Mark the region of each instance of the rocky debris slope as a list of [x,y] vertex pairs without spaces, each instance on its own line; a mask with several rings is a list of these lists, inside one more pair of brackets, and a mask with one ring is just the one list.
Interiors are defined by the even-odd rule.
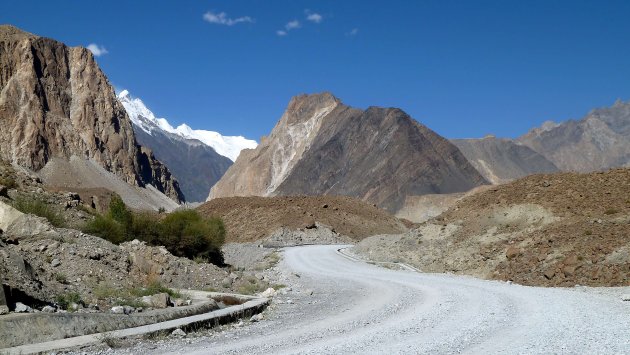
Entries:
[[[8,304],[11,311],[20,310],[19,302],[30,308],[24,308],[25,312],[35,311],[65,311],[69,305],[62,306],[59,301],[76,294],[81,299],[78,303],[75,296],[71,311],[93,312],[98,309],[109,310],[112,305],[123,304],[125,313],[135,310],[143,301],[149,307],[155,307],[153,300],[128,299],[131,288],[142,288],[157,282],[166,287],[186,289],[211,289],[217,291],[257,290],[267,288],[268,284],[253,275],[278,261],[261,257],[261,262],[245,270],[234,270],[174,256],[163,247],[153,247],[137,241],[124,243],[118,246],[99,238],[85,234],[71,228],[81,228],[95,212],[107,208],[111,193],[97,189],[84,189],[77,193],[50,188],[42,184],[40,179],[25,169],[14,168],[5,162],[0,161],[0,281],[2,293],[0,297],[0,314],[7,311],[2,305]],[[48,219],[19,212],[10,206],[20,201],[39,202],[47,212],[48,218],[54,217],[55,223],[68,228],[54,227]]]
[[508,182],[512,180],[536,173],[550,173],[557,172],[558,168],[543,156],[525,145],[518,144],[509,139],[501,139],[490,135],[480,139],[452,139],[451,142],[456,145],[472,165],[490,182],[494,184],[498,184]]
[[588,285],[593,286],[630,286],[630,169],[617,169],[601,173],[560,173],[544,175],[534,175],[472,195],[459,201],[446,212],[406,234],[372,237],[361,242],[355,249],[360,253],[378,261],[398,260],[412,264],[427,272],[450,272],[503,280],[508,280],[527,285],[560,286]]
[[[232,163],[229,158],[219,154],[213,147],[199,140],[189,137],[177,130],[184,127],[173,128],[165,119],[158,119],[144,104],[140,99],[131,97],[128,91],[124,90],[118,96],[119,101],[123,104],[132,122],[137,141],[142,145],[150,148],[158,159],[165,164],[177,179],[187,202],[198,202],[206,199],[212,186],[220,179]],[[226,150],[237,155],[241,148],[235,144],[227,144]],[[228,139],[243,137],[224,137],[217,134],[217,142],[232,142]],[[248,147],[256,146],[255,142],[244,140]]]
[[93,162],[128,184],[141,187],[151,185],[178,203],[184,200],[176,181],[162,164],[154,158],[151,152],[138,146],[135,140],[131,123],[122,105],[118,102],[113,89],[89,50],[81,47],[68,47],[54,40],[30,34],[8,25],[1,25],[0,31],[0,118],[3,128],[0,132],[0,157],[20,166],[36,171],[42,170],[53,158],[69,159],[73,157]]
[[630,103],[618,100],[613,106],[594,110],[580,120],[570,120],[562,123],[546,122],[542,127],[533,129],[522,137],[518,138],[517,142],[521,143],[540,153],[562,170],[567,171],[588,172],[630,165]]
[[345,195],[355,197],[374,204],[393,212],[400,208],[406,196],[434,193],[462,192],[485,183],[485,179],[473,168],[454,145],[419,123],[399,109],[371,107],[364,111],[346,106],[329,93],[303,95],[292,98],[287,109],[268,137],[254,150],[244,150],[234,164],[211,190],[209,199],[228,196],[323,195]]
[[[286,197],[235,197],[214,199],[198,207],[198,211],[205,216],[218,216],[222,218],[226,226],[227,231],[226,242],[249,242],[263,240],[284,227],[291,231],[317,229],[318,223],[341,235],[356,241],[371,235],[387,233],[400,233],[406,230],[405,225],[400,221],[383,210],[353,198],[344,196],[288,196]],[[322,234],[327,234],[322,229]]]

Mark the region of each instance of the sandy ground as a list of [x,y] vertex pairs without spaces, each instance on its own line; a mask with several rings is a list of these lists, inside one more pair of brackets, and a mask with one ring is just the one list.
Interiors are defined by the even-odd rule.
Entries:
[[386,353],[395,354],[424,353],[490,353],[513,354],[630,353],[630,302],[621,301],[621,294],[630,292],[628,288],[551,288],[529,287],[498,281],[488,281],[462,276],[396,271],[345,258],[337,252],[338,246],[307,246],[285,249],[283,261],[271,272],[290,286],[289,291],[276,297],[260,322],[226,326],[189,335],[185,338],[168,337],[158,341],[141,341],[130,348],[111,350],[107,352],[142,354],[269,354],[294,354]]

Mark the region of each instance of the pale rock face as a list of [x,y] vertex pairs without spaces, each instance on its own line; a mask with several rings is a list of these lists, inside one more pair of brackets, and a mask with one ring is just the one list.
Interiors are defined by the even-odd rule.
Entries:
[[161,130],[188,139],[194,139],[198,140],[212,148],[219,154],[235,161],[242,149],[254,149],[257,145],[256,141],[247,139],[241,136],[224,136],[217,132],[202,130],[196,130],[185,124],[183,124],[175,128],[164,118],[157,118],[152,111],[148,109],[141,99],[132,97],[128,90],[123,90],[118,94],[118,98],[125,108],[133,123],[151,136],[157,130]]
[[52,157],[67,158],[75,156],[95,162],[127,183],[141,187],[150,184],[178,202],[183,199],[177,183],[170,174],[149,152],[140,150],[136,143],[130,121],[123,107],[117,100],[112,87],[96,63],[90,51],[81,47],[70,48],[54,40],[33,35],[3,24],[0,28],[0,117],[3,128],[0,132],[0,157],[15,164],[37,171],[43,168]]
[[398,109],[371,107],[364,111],[346,106],[329,93],[295,96],[290,102],[287,109],[268,137],[263,139],[256,149],[244,150],[234,164],[211,190],[209,198],[237,196],[320,195],[344,195],[356,197],[374,204],[393,212],[399,209],[408,195],[420,195],[430,193],[444,193],[465,191],[487,182],[470,164],[454,145],[419,123]]
[[320,94],[310,100],[304,100],[305,95],[293,98],[289,104],[287,109],[273,130],[269,137],[263,138],[260,145],[257,149],[244,150],[239,158],[218,183],[211,189],[209,198],[218,197],[255,195],[260,196],[268,196],[273,195],[276,189],[284,180],[311,144],[321,126],[324,117],[330,113],[340,102],[330,94]]

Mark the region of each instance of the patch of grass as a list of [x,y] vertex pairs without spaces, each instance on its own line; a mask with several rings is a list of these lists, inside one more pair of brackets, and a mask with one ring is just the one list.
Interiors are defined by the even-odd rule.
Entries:
[[585,230],[584,233],[584,235],[589,236],[593,234],[594,233],[590,230]]
[[23,197],[19,197],[13,201],[12,206],[21,212],[27,214],[32,214],[41,217],[45,218],[54,226],[60,228],[64,227],[66,224],[66,222],[62,215],[49,205],[41,201],[34,199]]
[[55,300],[58,305],[63,309],[68,309],[68,306],[73,303],[79,304],[83,304],[80,294],[79,294],[75,292],[70,292],[68,293],[59,295],[55,297]]
[[106,333],[102,335],[101,335],[99,339],[102,342],[108,346],[109,348],[116,349],[124,347],[124,343],[123,339],[118,338],[111,336]]
[[208,292],[218,292],[218,290],[216,288],[212,287],[207,287],[203,289],[203,291]]
[[264,291],[268,286],[268,284],[264,282],[259,282],[259,280],[253,277],[249,277],[244,284],[237,287],[236,291],[241,294],[252,295]]
[[604,214],[609,215],[615,214],[619,212],[618,210],[613,208],[610,208],[605,210]]
[[137,287],[115,288],[105,284],[102,284],[94,288],[93,293],[96,298],[100,300],[109,300],[118,305],[124,306],[125,305],[136,308],[141,307],[148,307],[145,303],[138,300],[138,298],[145,296],[149,296],[160,293],[167,293],[172,298],[183,298],[183,295],[179,292],[161,285],[159,282],[151,282],[145,287]]
[[152,341],[158,340],[162,340],[168,337],[170,334],[168,331],[164,330],[154,332],[143,335],[143,339],[148,340],[154,340]]
[[137,297],[148,296],[160,293],[167,293],[172,298],[182,298],[182,294],[179,292],[164,286],[159,282],[155,281],[150,283],[147,287],[139,288],[135,288],[131,290],[132,294]]
[[283,284],[275,284],[270,287],[274,288],[274,290],[278,290],[284,288],[288,287],[287,286]]
[[0,177],[0,185],[2,185],[8,188],[9,189],[14,189],[18,188],[18,185],[15,179],[11,176],[2,176],[4,177]]
[[67,283],[67,278],[65,274],[61,273],[56,273],[54,276],[56,281],[60,283],[65,284]]

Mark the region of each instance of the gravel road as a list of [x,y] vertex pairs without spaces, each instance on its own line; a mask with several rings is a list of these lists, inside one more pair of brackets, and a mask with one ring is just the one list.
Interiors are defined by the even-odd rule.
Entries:
[[225,353],[229,354],[310,353],[316,354],[367,353],[409,354],[413,353],[532,354],[540,353],[573,354],[630,354],[630,302],[621,302],[621,293],[629,290],[577,287],[569,289],[528,287],[496,281],[488,281],[467,277],[392,270],[348,259],[336,252],[339,246],[306,246],[286,249],[279,268],[292,287],[287,294],[276,297],[273,307],[265,312],[263,321],[243,326],[231,326],[194,339],[166,340],[157,345],[142,344],[126,351],[132,352],[190,354]]

